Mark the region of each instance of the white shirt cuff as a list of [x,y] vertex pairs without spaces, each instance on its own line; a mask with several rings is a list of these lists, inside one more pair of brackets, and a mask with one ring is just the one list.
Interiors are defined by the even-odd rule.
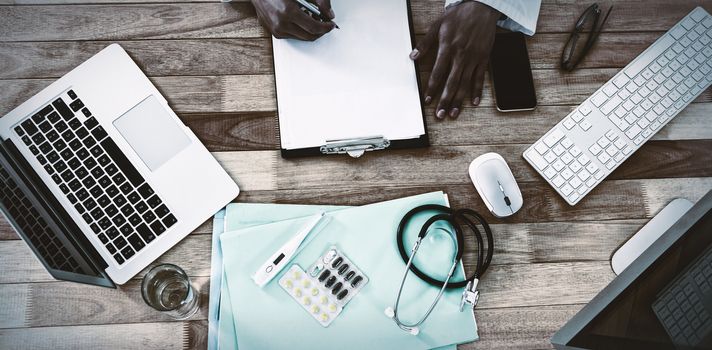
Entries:
[[[497,10],[509,18],[498,21],[497,25],[503,28],[521,32],[527,35],[532,35],[535,33],[541,2],[540,0],[475,0],[481,3],[485,4]],[[464,0],[445,0],[445,8],[461,3]]]

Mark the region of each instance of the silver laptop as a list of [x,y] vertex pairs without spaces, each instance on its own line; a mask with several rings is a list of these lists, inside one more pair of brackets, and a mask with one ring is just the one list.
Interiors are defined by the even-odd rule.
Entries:
[[179,119],[158,91],[119,45],[112,44],[0,119],[0,208],[8,220],[51,274],[58,279],[108,286],[125,283],[238,195],[239,188],[191,131]]

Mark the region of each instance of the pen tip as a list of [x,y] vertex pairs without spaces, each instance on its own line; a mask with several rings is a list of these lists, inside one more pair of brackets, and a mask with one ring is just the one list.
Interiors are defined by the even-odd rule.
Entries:
[[336,29],[340,29],[340,28],[335,22],[334,24]]

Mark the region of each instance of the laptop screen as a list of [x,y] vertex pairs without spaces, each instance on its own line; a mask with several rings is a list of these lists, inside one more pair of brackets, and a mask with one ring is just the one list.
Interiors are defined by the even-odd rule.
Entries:
[[712,211],[708,213],[694,225],[627,288],[578,334],[566,345],[588,349],[712,349]]
[[79,235],[83,235],[73,222],[67,222],[67,217],[60,217],[64,210],[20,155],[12,143],[6,140],[0,147],[0,210],[16,231],[26,242],[51,275],[58,279],[108,286],[114,285],[90,260],[86,246],[82,247],[78,242],[86,240],[83,236],[79,238],[65,232],[72,228]]

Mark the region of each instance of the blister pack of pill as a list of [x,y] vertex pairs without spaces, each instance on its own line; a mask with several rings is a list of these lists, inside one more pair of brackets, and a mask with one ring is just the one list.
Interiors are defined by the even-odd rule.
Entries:
[[368,282],[368,278],[357,266],[333,245],[305,272],[299,265],[295,264],[290,267],[289,271],[280,278],[279,285],[306,311],[324,327],[328,327],[341,313],[348,302],[353,299]]

